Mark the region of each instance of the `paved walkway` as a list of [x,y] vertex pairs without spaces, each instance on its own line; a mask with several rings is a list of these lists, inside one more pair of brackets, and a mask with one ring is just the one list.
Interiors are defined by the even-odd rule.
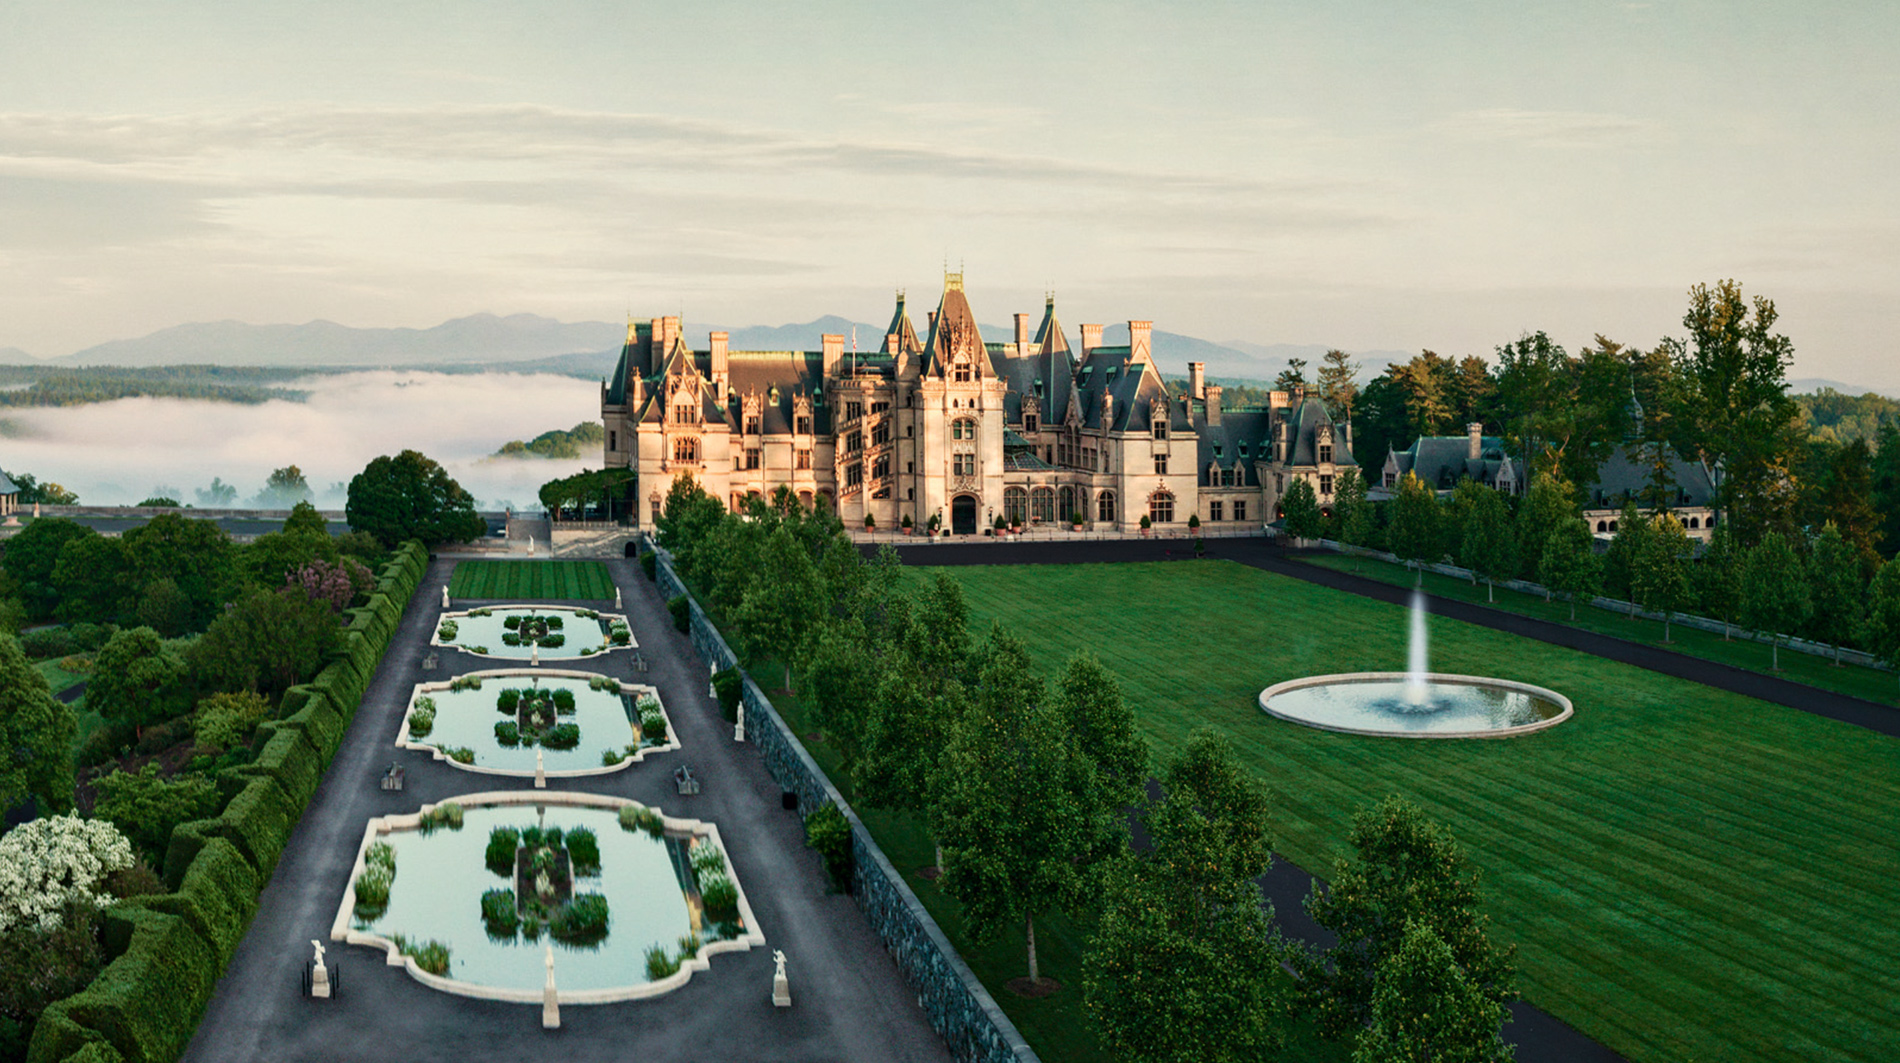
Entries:
[[[606,561],[626,600],[624,610],[651,671],[637,674],[625,652],[577,665],[658,687],[684,747],[614,774],[583,780],[549,780],[549,787],[628,796],[665,812],[717,822],[768,945],[742,954],[717,956],[681,989],[649,1001],[562,1008],[562,1030],[542,1031],[539,1006],[475,1001],[434,991],[384,963],[381,950],[330,943],[327,936],[367,819],[461,794],[492,789],[532,789],[532,780],[474,775],[392,745],[412,684],[491,667],[496,663],[445,650],[435,672],[420,671],[453,561],[433,562],[331,766],[292,836],[250,927],[183,1058],[188,1063],[375,1060],[440,1061],[559,1058],[565,1061],[834,1060],[948,1061],[949,1056],[882,946],[848,896],[826,894],[824,872],[752,745],[737,745],[707,693],[706,666],[673,628],[654,587],[630,561]],[[332,1001],[303,1000],[298,984],[311,939],[323,939],[340,971],[340,996]],[[781,1010],[770,1003],[771,949],[786,951],[795,1005]],[[671,772],[683,760],[704,780],[700,796],[683,798],[673,792]],[[407,792],[382,792],[376,782],[391,760],[406,766]]]

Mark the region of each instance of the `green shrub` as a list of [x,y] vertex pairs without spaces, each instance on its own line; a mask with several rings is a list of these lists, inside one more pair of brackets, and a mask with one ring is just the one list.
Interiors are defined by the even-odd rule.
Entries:
[[442,642],[453,642],[457,636],[459,629],[457,624],[452,621],[444,621],[439,627],[437,633],[438,640]]
[[612,629],[610,636],[610,641],[615,645],[624,646],[630,644],[631,640],[631,634],[629,629],[618,626]]
[[620,806],[617,819],[624,831],[642,830],[654,837],[660,837],[664,831],[664,824],[661,816],[650,809],[634,804]]
[[613,767],[625,760],[629,754],[609,748],[602,751],[600,764],[604,767]]
[[657,745],[666,742],[668,731],[667,722],[664,716],[657,711],[650,713],[643,713],[640,718],[640,727],[642,738]]
[[710,839],[703,838],[696,841],[689,851],[689,861],[696,875],[714,872],[724,873],[726,866],[725,856]]
[[585,828],[574,828],[566,833],[565,840],[575,874],[590,874],[599,871],[601,860],[597,837],[593,831]]
[[232,693],[216,693],[198,702],[193,717],[193,731],[199,748],[216,754],[248,741],[258,725],[268,716],[269,704],[262,695],[249,690]]
[[649,946],[646,952],[646,965],[648,980],[652,982],[660,981],[676,973],[680,967],[680,962],[672,957],[662,945]]
[[823,859],[833,889],[840,892],[851,892],[854,864],[852,833],[849,824],[835,804],[825,804],[805,820],[807,844],[817,851]]
[[552,700],[558,711],[564,713],[572,713],[575,709],[575,694],[571,689],[557,688],[552,693]]
[[230,842],[222,838],[210,839],[188,866],[178,891],[136,897],[125,902],[182,917],[198,935],[212,945],[221,963],[227,962],[238,946],[257,907],[257,899],[262,883],[255,871]]
[[514,747],[519,745],[521,737],[519,727],[516,721],[511,720],[497,721],[494,726],[494,734],[498,743],[505,747]]
[[511,827],[500,826],[492,829],[485,853],[484,860],[488,869],[498,874],[512,874],[515,864],[515,854],[521,840],[521,832]]
[[213,946],[179,916],[135,906],[120,906],[103,913],[103,933],[109,952],[116,942],[124,950],[81,992],[49,1005],[36,1025],[27,1058],[32,1063],[59,1063],[101,1038],[127,1060],[162,1061],[177,1059],[188,1042],[219,975],[220,965]]
[[671,599],[667,602],[667,607],[672,617],[677,630],[684,633],[689,631],[691,614],[690,602],[687,596],[682,594]]
[[263,744],[257,755],[247,764],[228,773],[236,777],[263,776],[275,780],[294,805],[301,807],[307,803],[321,779],[322,765],[319,756],[303,731],[268,722],[259,729]]
[[557,615],[551,615],[545,618],[546,627],[551,631],[559,631],[564,629],[564,617]]
[[518,928],[519,918],[514,891],[504,888],[495,888],[484,892],[480,901],[482,917],[487,931],[492,936],[512,936]]
[[657,555],[651,552],[640,554],[639,562],[642,569],[649,581],[657,581]]
[[450,951],[448,946],[437,940],[431,940],[419,943],[410,941],[401,935],[396,935],[392,938],[402,954],[414,959],[418,967],[428,973],[440,976],[447,974],[450,964]]
[[522,622],[522,617],[518,615],[510,615],[505,617],[503,625],[506,630],[513,631],[518,630]]
[[[260,777],[251,779],[231,800],[218,818],[215,833],[232,841],[258,871],[261,878],[267,880],[302,810],[300,806],[294,805],[273,779]],[[169,869],[171,856],[168,850],[167,863]]]
[[466,690],[480,690],[482,683],[480,678],[472,676],[460,676],[451,680],[449,689],[454,692]]
[[474,751],[467,747],[444,747],[438,746],[448,758],[458,763],[467,764],[473,763],[475,756]]
[[736,721],[738,707],[743,698],[744,680],[742,672],[735,666],[714,673],[711,682],[723,714],[728,721]]
[[432,833],[435,829],[446,828],[452,830],[460,830],[464,823],[464,811],[458,803],[451,801],[446,801],[437,805],[431,810],[420,817],[419,830],[425,834]]
[[542,744],[551,749],[571,749],[576,747],[580,739],[580,732],[578,726],[572,723],[560,723],[545,732],[541,739]]
[[375,841],[366,850],[364,858],[366,867],[377,866],[385,868],[393,878],[396,867],[396,856],[392,845],[384,841]]
[[168,780],[160,774],[157,765],[148,763],[139,773],[114,770],[96,781],[95,817],[111,821],[153,863],[164,860],[172,832],[176,825],[212,814],[218,808],[219,796],[213,781],[201,775],[185,774]]
[[559,849],[563,847],[565,837],[563,829],[557,826],[545,828],[542,833],[541,844],[551,849]]
[[378,864],[367,865],[353,883],[353,890],[355,906],[359,913],[381,912],[387,906],[394,875],[390,869]]
[[549,934],[557,940],[572,944],[595,944],[607,936],[609,924],[608,904],[605,897],[598,893],[575,894],[549,921]]
[[737,916],[737,887],[724,872],[713,872],[701,877],[699,885],[701,898],[707,916],[715,921],[726,922]]
[[541,637],[539,641],[542,646],[548,648],[559,648],[565,645],[565,636],[562,634],[548,634]]
[[513,632],[504,632],[502,635],[502,640],[505,646],[513,647],[517,647],[522,644],[522,640],[521,636]]
[[410,738],[426,737],[432,732],[436,711],[433,699],[420,697],[408,717]]

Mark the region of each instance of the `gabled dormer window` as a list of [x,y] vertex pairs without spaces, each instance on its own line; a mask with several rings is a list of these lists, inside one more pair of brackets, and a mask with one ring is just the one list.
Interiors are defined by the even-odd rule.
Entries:
[[1035,413],[1026,411],[1024,414],[1024,429],[1026,433],[1035,433],[1038,429],[1038,419]]
[[1167,437],[1168,426],[1166,420],[1157,420],[1153,422],[1152,431],[1153,438],[1157,440],[1165,440]]

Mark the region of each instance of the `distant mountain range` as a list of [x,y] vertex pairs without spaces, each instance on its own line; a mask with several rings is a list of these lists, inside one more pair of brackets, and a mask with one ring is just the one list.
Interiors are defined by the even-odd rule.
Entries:
[[[134,367],[194,364],[277,367],[384,367],[549,372],[596,379],[612,373],[626,326],[607,322],[566,322],[526,313],[505,316],[478,314],[451,320],[432,328],[355,328],[321,320],[298,325],[253,325],[231,320],[175,326],[133,339],[109,341],[59,358],[40,360],[16,348],[0,348],[0,365],[67,367],[112,365]],[[1326,350],[1326,345],[1262,344],[1231,339],[1223,344],[1158,329],[1153,335],[1154,355],[1168,377],[1184,376],[1188,362],[1204,362],[1209,377],[1236,382],[1268,383],[1294,358],[1305,359],[1310,380]],[[858,351],[881,349],[885,323],[855,322],[835,314],[803,323],[725,328],[734,350],[817,350],[825,333],[843,334],[850,350],[854,331]],[[1412,356],[1408,351],[1352,351],[1366,378]],[[1819,378],[1790,380],[1790,390],[1799,393],[1827,387],[1855,396],[1875,389]],[[1127,343],[1126,323],[1104,328],[1105,343]],[[984,336],[993,342],[1012,336],[1012,326],[984,325]],[[696,326],[688,334],[696,348],[719,326]],[[1070,343],[1078,341],[1071,324]]]

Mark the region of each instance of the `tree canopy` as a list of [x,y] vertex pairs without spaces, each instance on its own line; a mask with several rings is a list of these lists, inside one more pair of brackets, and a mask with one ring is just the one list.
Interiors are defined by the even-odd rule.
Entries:
[[487,525],[474,511],[474,500],[439,464],[415,450],[405,450],[397,455],[376,457],[349,483],[345,515],[351,527],[374,535],[389,550],[412,538],[431,545],[449,542],[466,542],[483,535]]

